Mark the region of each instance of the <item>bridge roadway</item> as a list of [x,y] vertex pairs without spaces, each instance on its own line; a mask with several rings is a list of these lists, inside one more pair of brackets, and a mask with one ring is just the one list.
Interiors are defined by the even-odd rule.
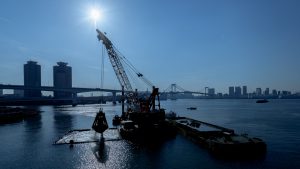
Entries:
[[[48,86],[34,87],[30,87],[22,85],[8,85],[0,84],[0,89],[7,89],[24,90],[33,90],[50,91],[57,91],[64,92],[77,93],[92,92],[96,91],[109,92],[115,93],[122,92],[122,90],[107,89],[95,88],[83,88],[79,87],[65,88],[56,88],[52,86]],[[127,92],[129,91],[124,91]]]
[[188,94],[189,93],[193,94],[197,94],[210,95],[207,93],[200,92],[188,91],[177,91],[173,92],[171,91],[169,92],[161,92],[161,94],[167,93],[168,94]]
[[[51,91],[56,91],[65,92],[76,93],[93,92],[98,91],[107,92],[118,93],[123,91],[121,90],[110,89],[92,88],[73,87],[71,88],[56,88],[52,86],[51,86],[31,87],[22,85],[8,85],[0,84],[0,89],[6,89],[25,90],[32,90]],[[161,94],[173,94],[186,93],[199,94],[208,95],[207,93],[190,91],[178,91],[174,92],[170,91],[168,92],[161,92]],[[131,91],[124,91],[125,93],[129,92],[133,92]]]

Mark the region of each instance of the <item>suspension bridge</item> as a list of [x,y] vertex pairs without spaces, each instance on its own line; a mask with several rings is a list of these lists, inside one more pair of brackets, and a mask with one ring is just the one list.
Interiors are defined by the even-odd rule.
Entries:
[[175,84],[172,84],[167,88],[160,93],[162,99],[168,99],[175,100],[179,98],[192,98],[193,96],[193,94],[199,95],[210,96],[205,92],[197,91],[193,91],[187,90],[183,88],[177,84],[173,83]]

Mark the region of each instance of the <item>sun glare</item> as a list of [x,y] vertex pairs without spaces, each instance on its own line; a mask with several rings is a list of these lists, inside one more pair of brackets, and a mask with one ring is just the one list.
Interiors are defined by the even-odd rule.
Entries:
[[89,15],[90,19],[94,22],[95,26],[97,26],[97,22],[101,19],[101,13],[98,9],[94,8],[90,9]]
[[90,17],[94,20],[98,20],[100,15],[99,10],[95,9],[91,9],[90,13]]

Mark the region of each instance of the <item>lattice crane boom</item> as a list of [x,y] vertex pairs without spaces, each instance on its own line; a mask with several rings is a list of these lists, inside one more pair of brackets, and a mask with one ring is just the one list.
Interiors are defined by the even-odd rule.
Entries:
[[122,64],[121,61],[120,57],[116,51],[112,43],[105,35],[105,34],[100,31],[101,30],[96,29],[96,30],[98,34],[97,36],[99,41],[103,40],[102,41],[102,42],[105,46],[107,50],[108,56],[118,80],[122,88],[123,85],[124,87],[124,89],[128,91],[133,91],[132,85],[131,84],[126,73]]

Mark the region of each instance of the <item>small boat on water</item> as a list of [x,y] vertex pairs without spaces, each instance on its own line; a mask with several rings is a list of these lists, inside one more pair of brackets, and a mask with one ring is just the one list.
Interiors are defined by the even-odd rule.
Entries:
[[266,99],[260,99],[255,102],[257,103],[265,103],[270,102]]
[[194,107],[189,107],[186,109],[191,110],[196,110],[198,108]]

